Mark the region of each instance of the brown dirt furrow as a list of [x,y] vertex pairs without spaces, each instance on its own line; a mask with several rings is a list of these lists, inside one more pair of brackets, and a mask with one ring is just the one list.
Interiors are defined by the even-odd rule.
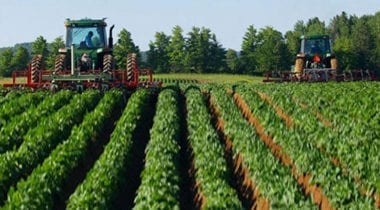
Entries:
[[258,93],[262,100],[264,100],[268,102],[273,108],[276,112],[279,117],[283,119],[288,127],[292,127],[294,124],[291,116],[285,113],[285,111],[281,108],[274,104],[272,98],[271,100],[270,96],[262,92],[258,92]]
[[249,122],[253,126],[255,127],[256,131],[260,137],[261,140],[270,148],[272,152],[279,161],[284,165],[292,167],[292,174],[298,184],[303,190],[306,196],[310,195],[313,199],[313,202],[321,208],[319,209],[334,209],[330,204],[329,199],[324,195],[322,190],[319,186],[310,184],[309,181],[311,177],[311,174],[300,174],[297,169],[292,160],[283,150],[280,145],[277,144],[273,141],[273,137],[265,133],[264,129],[261,125],[260,121],[252,113],[248,105],[238,93],[234,93],[233,96],[235,102],[241,110],[244,116]]
[[215,103],[212,97],[213,96],[209,96],[209,103],[211,114],[212,114],[215,126],[216,129],[224,146],[225,151],[225,155],[230,168],[232,169],[232,174],[235,186],[234,186],[238,193],[239,197],[243,204],[246,209],[259,209],[268,210],[270,207],[270,201],[266,198],[261,195],[259,189],[249,175],[249,170],[243,163],[244,157],[240,154],[233,154],[232,147],[233,149],[233,143],[229,138],[224,132],[224,126],[225,124],[223,120],[220,116],[220,113],[217,107],[214,105]]

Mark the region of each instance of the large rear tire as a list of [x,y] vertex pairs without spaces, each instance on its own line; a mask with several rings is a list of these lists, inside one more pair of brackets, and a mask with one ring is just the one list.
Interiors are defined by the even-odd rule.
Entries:
[[296,74],[297,79],[300,80],[302,78],[304,65],[304,59],[302,58],[297,58],[295,62],[294,71]]
[[127,81],[129,82],[133,80],[134,74],[134,70],[135,70],[137,66],[137,62],[136,60],[137,56],[136,53],[131,53],[127,55],[127,67],[126,71],[127,75]]
[[64,54],[59,54],[61,55],[57,55],[55,62],[54,74],[55,73],[57,73],[65,70],[65,63],[66,55]]
[[39,82],[40,72],[42,69],[42,55],[38,54],[39,55],[34,55],[32,59],[31,68],[31,78],[34,83],[38,83]]
[[338,63],[336,58],[331,58],[330,62],[331,66],[331,69],[333,69],[337,70],[338,66]]
[[103,57],[103,73],[110,73],[112,69],[113,65],[113,56],[110,54],[105,54]]

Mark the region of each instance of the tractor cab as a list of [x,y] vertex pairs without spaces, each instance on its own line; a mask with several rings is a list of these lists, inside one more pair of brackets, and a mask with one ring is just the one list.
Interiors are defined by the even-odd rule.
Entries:
[[304,59],[305,64],[305,68],[316,69],[331,68],[331,58],[333,58],[333,56],[331,46],[331,40],[328,35],[312,35],[308,36],[301,36],[301,46],[300,53],[296,56],[299,57],[303,57]]
[[301,48],[300,52],[304,54],[309,56],[313,56],[317,54],[322,56],[326,56],[327,54],[331,54],[331,41],[328,36],[311,36],[307,37],[303,36],[302,38],[301,36]]
[[65,69],[71,69],[78,70],[81,72],[86,72],[90,70],[102,70],[105,72],[109,72],[112,67],[112,63],[109,65],[112,54],[112,32],[113,26],[110,28],[108,44],[107,43],[106,25],[105,19],[89,19],[85,18],[85,19],[76,20],[66,19],[65,23],[66,31],[66,39],[65,48],[59,50],[60,56],[57,58],[55,68],[55,73],[58,73]]
[[65,24],[67,30],[66,33],[66,48],[70,48],[72,44],[78,48],[86,49],[97,48],[102,48],[106,47],[106,23],[102,20],[93,20],[86,19],[82,20],[67,20]]

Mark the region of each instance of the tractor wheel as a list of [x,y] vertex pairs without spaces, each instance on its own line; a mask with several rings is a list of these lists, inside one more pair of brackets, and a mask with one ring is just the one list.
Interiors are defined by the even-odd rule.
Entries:
[[302,77],[303,71],[304,62],[303,58],[297,58],[295,62],[294,71],[296,73],[296,77],[298,78],[299,81]]
[[65,68],[65,61],[66,55],[62,54],[58,55],[57,56],[55,62],[54,74],[55,73],[57,73],[63,71]]
[[42,69],[42,55],[34,55],[32,59],[31,68],[31,78],[34,83],[38,83],[39,81],[40,72]]
[[331,58],[330,63],[331,65],[331,69],[335,69],[335,71],[338,67],[338,63],[336,58]]
[[133,80],[134,73],[134,69],[135,70],[137,66],[136,57],[137,57],[136,53],[131,53],[127,55],[127,81],[129,82]]
[[113,65],[113,56],[110,54],[105,54],[103,57],[103,73],[110,73],[112,69]]

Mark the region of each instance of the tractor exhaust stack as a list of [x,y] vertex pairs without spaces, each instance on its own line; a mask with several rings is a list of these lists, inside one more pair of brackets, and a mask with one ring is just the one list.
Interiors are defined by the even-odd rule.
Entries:
[[109,44],[108,45],[111,50],[113,47],[113,38],[112,33],[114,26],[113,24],[110,28],[109,33],[109,41],[108,39]]

